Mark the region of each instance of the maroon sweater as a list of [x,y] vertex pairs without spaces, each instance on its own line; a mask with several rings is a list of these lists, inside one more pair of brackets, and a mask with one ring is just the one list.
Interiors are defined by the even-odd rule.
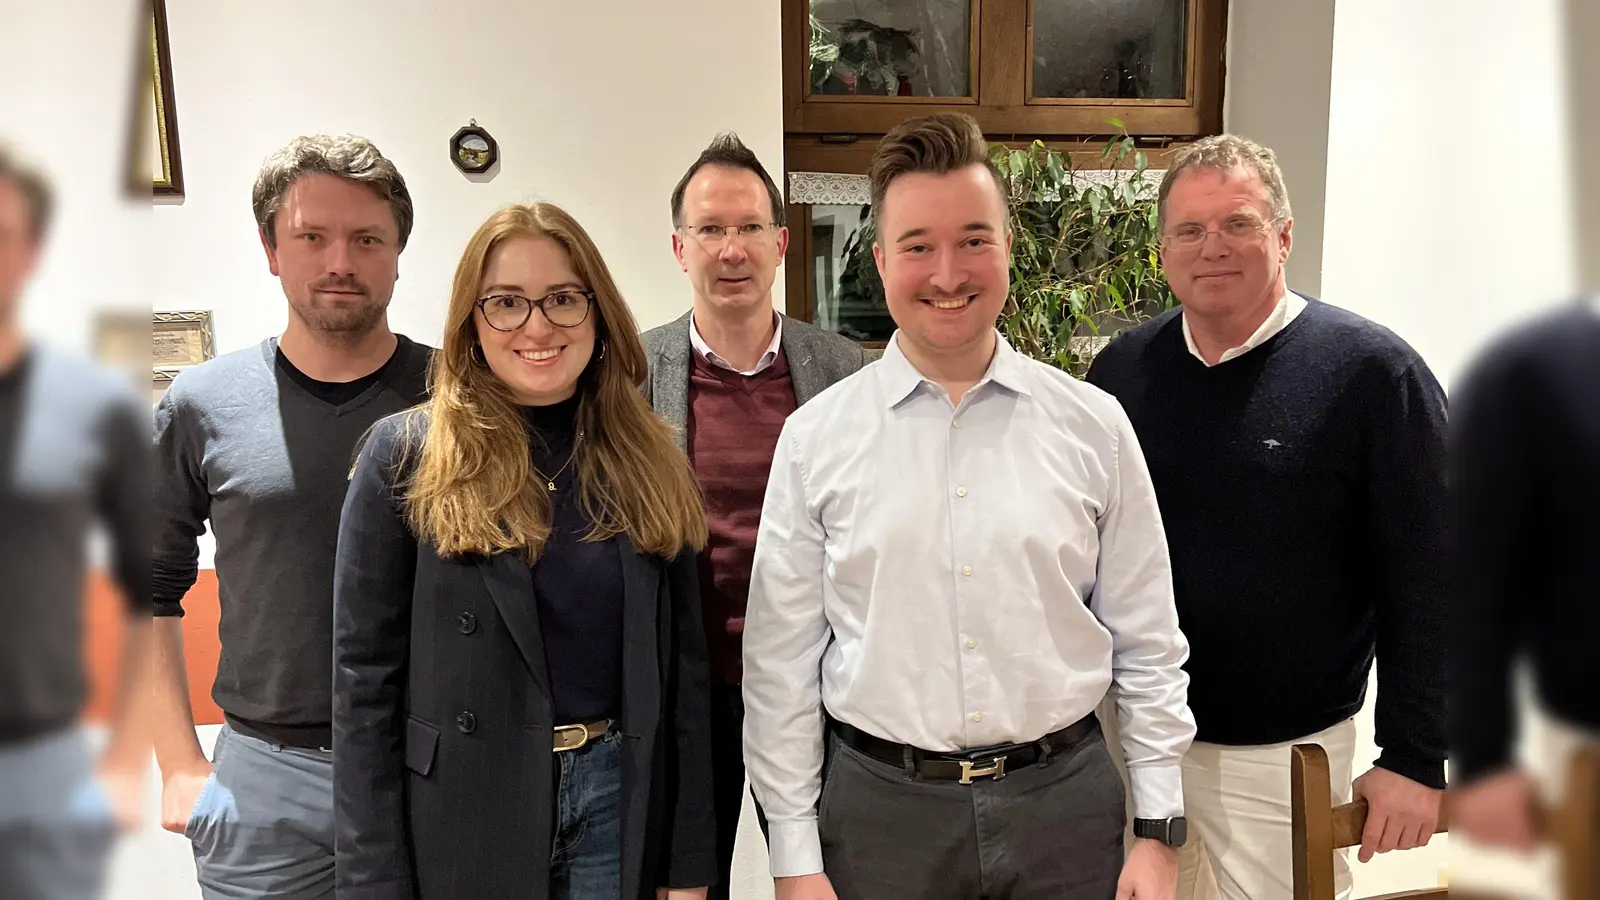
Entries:
[[710,538],[698,561],[704,621],[707,633],[711,679],[720,684],[738,684],[742,679],[742,637],[754,549],[772,458],[784,421],[797,405],[786,360],[781,350],[773,364],[752,377],[711,365],[697,352],[693,352],[689,391],[688,451],[704,495]]

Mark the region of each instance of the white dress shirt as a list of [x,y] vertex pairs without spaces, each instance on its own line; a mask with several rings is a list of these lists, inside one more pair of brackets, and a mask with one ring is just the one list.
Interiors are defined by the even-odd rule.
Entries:
[[[1291,291],[1286,291],[1267,318],[1239,347],[1227,349],[1220,356],[1217,365],[1243,355],[1268,340],[1292,322],[1307,306],[1306,299]],[[1194,340],[1187,315],[1180,313],[1184,338],[1190,354],[1209,367]]]
[[771,825],[771,871],[776,878],[823,871],[816,819],[825,713],[882,738],[941,753],[1037,739],[1093,714],[1113,684],[1136,817],[1182,815],[1181,760],[1195,733],[1187,702],[1187,642],[1179,632],[1166,542],[1150,477],[1127,416],[1112,396],[1015,351],[999,335],[997,350],[985,377],[953,408],[945,390],[919,374],[892,339],[881,360],[827,389],[788,418],[776,448],[756,545],[744,638],[745,751],[750,781]]
[[769,346],[757,363],[755,367],[749,370],[740,370],[714,352],[706,342],[698,330],[692,310],[690,316],[690,337],[692,348],[712,365],[749,377],[757,374],[769,367],[775,362],[781,347],[782,317],[774,310],[774,332]]

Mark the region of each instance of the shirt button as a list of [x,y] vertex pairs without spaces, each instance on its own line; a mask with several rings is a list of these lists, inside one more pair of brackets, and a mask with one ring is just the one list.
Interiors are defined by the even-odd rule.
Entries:
[[962,422],[959,418],[953,420],[952,425],[955,428],[962,428]]
[[956,493],[958,497],[965,497],[967,494],[967,489],[963,486],[958,486]]
[[965,576],[970,576],[972,573],[972,567],[969,565],[964,565],[961,569],[961,574]]
[[971,719],[975,724],[982,721],[983,717],[982,712],[972,713]]
[[966,642],[966,647],[969,649],[975,649],[979,646],[979,642],[973,638],[968,638]]

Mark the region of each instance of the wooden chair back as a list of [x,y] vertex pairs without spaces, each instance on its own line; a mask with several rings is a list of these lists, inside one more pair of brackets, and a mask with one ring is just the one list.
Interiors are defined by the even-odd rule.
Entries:
[[[1329,765],[1326,751],[1317,744],[1300,744],[1292,748],[1291,780],[1292,784],[1293,876],[1294,900],[1334,900],[1336,895],[1334,876],[1334,854],[1337,849],[1360,845],[1369,807],[1364,799],[1338,806],[1332,804]],[[1384,896],[1381,900],[1441,900],[1448,897],[1448,888],[1437,887]],[[1448,830],[1442,809],[1439,832]]]
[[1543,827],[1546,836],[1556,847],[1559,853],[1563,900],[1600,900],[1600,745],[1591,744],[1578,749],[1570,762],[1564,800],[1561,808],[1545,813]]

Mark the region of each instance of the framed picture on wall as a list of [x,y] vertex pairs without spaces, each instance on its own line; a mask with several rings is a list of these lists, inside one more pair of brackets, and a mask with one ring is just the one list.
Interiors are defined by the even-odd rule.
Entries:
[[148,77],[150,87],[144,98],[146,116],[144,154],[150,170],[154,195],[183,196],[184,190],[170,49],[164,0],[152,0],[151,38],[149,49]]

